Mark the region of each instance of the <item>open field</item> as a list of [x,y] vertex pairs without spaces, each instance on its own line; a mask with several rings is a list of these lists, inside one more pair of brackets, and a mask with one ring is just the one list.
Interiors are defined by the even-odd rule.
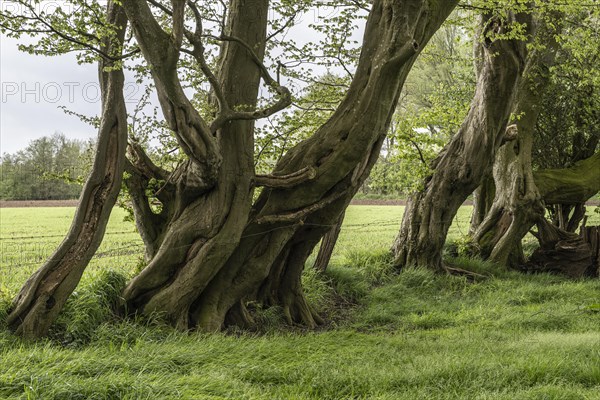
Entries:
[[[305,332],[299,327],[285,327],[277,310],[257,310],[256,316],[263,326],[260,332],[229,332],[225,334],[178,333],[154,320],[124,321],[112,316],[109,307],[115,302],[127,276],[140,266],[142,246],[131,222],[123,222],[124,212],[115,209],[105,240],[55,329],[53,339],[34,344],[23,342],[0,327],[0,399],[476,399],[600,399],[600,280],[570,281],[563,277],[547,275],[525,275],[469,259],[452,260],[460,266],[490,276],[485,280],[473,284],[460,277],[436,276],[420,268],[395,274],[389,268],[387,251],[398,229],[403,207],[379,206],[350,206],[331,269],[322,277],[307,269],[304,278],[309,298],[330,322],[316,332]],[[70,208],[0,209],[0,322],[5,316],[9,299],[63,238],[74,210]],[[451,230],[450,240],[459,240],[467,231],[470,208],[463,206]],[[589,224],[599,224],[597,213]]]
[[[10,290],[17,290],[32,272],[40,266],[40,262],[50,256],[69,228],[75,208],[59,207],[34,207],[30,208],[8,208],[0,209],[0,247],[2,255],[0,262],[0,283]],[[389,249],[398,231],[404,206],[351,206],[348,210],[343,229],[334,256],[334,261],[338,262],[351,252],[368,251],[380,252]],[[102,270],[115,270],[126,274],[135,269],[141,259],[143,248],[142,242],[135,230],[134,222],[124,221],[126,214],[124,210],[117,208],[113,212],[104,241],[86,273],[87,274]],[[471,207],[463,207],[455,219],[450,234],[451,241],[467,234]]]

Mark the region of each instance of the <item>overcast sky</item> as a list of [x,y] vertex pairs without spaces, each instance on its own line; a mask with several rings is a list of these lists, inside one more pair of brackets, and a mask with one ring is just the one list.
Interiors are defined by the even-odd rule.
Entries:
[[[59,132],[63,133],[70,138],[85,139],[95,137],[97,132],[94,128],[82,122],[76,117],[65,114],[59,106],[63,106],[73,111],[91,116],[99,114],[100,109],[99,92],[96,65],[78,65],[74,55],[51,57],[34,56],[18,51],[16,40],[0,36],[0,80],[1,84],[0,119],[0,153],[12,153],[23,148],[33,139]],[[129,99],[140,98],[134,95],[138,88],[130,81],[125,91]]]
[[[96,65],[78,65],[74,54],[52,57],[36,56],[21,52],[17,49],[17,41],[0,34],[0,154],[13,153],[25,147],[31,140],[58,132],[63,132],[68,138],[83,139],[93,138],[98,134],[94,128],[82,122],[76,116],[66,115],[60,107],[63,106],[75,112],[91,116],[97,115],[100,111],[99,91]],[[302,16],[300,24],[291,32],[295,39],[302,43],[305,37],[314,40],[314,31],[308,29],[308,25],[318,18],[316,11],[313,16],[311,12]],[[125,95],[129,110],[135,107],[144,89],[135,84],[132,78],[125,85]],[[362,29],[353,35],[353,39],[359,39]]]

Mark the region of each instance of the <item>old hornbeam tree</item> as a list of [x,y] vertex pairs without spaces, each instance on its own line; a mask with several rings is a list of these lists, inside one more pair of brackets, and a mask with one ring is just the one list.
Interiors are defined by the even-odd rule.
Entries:
[[[130,142],[127,185],[131,193],[137,225],[146,246],[147,266],[129,282],[123,294],[123,308],[125,313],[160,313],[177,328],[215,331],[228,324],[246,325],[252,322],[246,306],[248,301],[281,306],[289,322],[313,327],[321,320],[306,302],[301,285],[301,273],[307,258],[324,233],[336,224],[377,159],[403,84],[417,56],[456,5],[458,0],[374,0],[371,5],[362,43],[361,54],[348,92],[331,118],[309,138],[287,152],[270,175],[254,174],[254,121],[273,114],[291,104],[290,91],[272,77],[264,63],[270,7],[269,0],[232,0],[227,3],[227,17],[218,34],[206,34],[202,25],[210,19],[196,1],[127,0],[121,3],[138,47],[150,71],[165,119],[177,140],[186,160],[173,170],[166,170],[155,164],[140,145]],[[210,101],[215,110],[209,120],[189,99],[182,82],[181,59],[185,56],[193,61],[193,66],[211,85]],[[44,303],[26,324],[36,327],[41,319],[46,327],[60,307],[50,292],[30,289],[39,280],[33,279],[23,289],[29,304]],[[149,204],[147,185],[151,181],[163,182],[157,197],[162,202],[159,212]],[[220,43],[220,53],[216,65],[207,60],[206,47],[209,40]],[[26,315],[26,308],[18,306],[13,312],[12,325],[19,332]],[[261,80],[274,94],[274,100],[268,105],[258,97]],[[31,336],[43,335],[46,329],[32,329]],[[252,201],[255,188],[262,188],[257,200]],[[116,149],[107,159],[113,161],[119,158]],[[58,274],[52,278],[58,284],[65,275]],[[75,219],[74,226],[80,230],[83,222]],[[120,126],[103,119],[103,125]],[[76,261],[66,260],[68,268]]]
[[[585,202],[600,190],[599,155],[588,157],[595,149],[597,141],[573,140],[589,146],[586,152],[575,152],[580,158],[590,157],[569,168],[532,171],[532,153],[538,122],[552,77],[551,71],[558,53],[565,53],[569,51],[561,47],[557,39],[562,30],[564,12],[554,11],[536,14],[538,29],[536,39],[539,44],[529,53],[523,79],[518,87],[513,109],[519,134],[500,148],[495,159],[493,175],[495,183],[495,198],[485,218],[473,234],[473,240],[476,244],[482,257],[499,264],[514,267],[526,265],[521,245],[521,241],[534,224],[538,225],[540,243],[542,247],[535,255],[538,265],[550,251],[555,255],[559,253],[554,244],[570,236],[569,250],[556,259],[562,261],[564,270],[572,275],[577,275],[586,270],[585,260],[587,256],[585,246],[577,236],[568,234],[576,230],[585,214]],[[561,210],[553,228],[544,220],[545,206]],[[578,260],[582,260],[580,268],[568,269]],[[577,135],[583,136],[583,132],[578,131]],[[548,270],[558,270],[556,266]],[[586,112],[581,108],[580,113]]]
[[392,249],[397,267],[412,266],[425,266],[438,270],[445,270],[442,261],[442,250],[450,225],[459,208],[467,197],[475,190],[491,168],[496,151],[503,142],[512,138],[516,132],[514,125],[507,128],[515,91],[524,68],[527,50],[524,38],[507,38],[504,34],[511,29],[511,24],[518,23],[531,30],[531,14],[510,12],[503,17],[486,12],[482,17],[481,37],[476,44],[477,70],[477,86],[470,110],[463,124],[431,166],[432,172],[425,180],[423,189],[411,195],[403,217],[401,229]]
[[534,130],[540,112],[544,89],[548,84],[550,67],[554,64],[558,44],[555,39],[560,25],[560,16],[556,15],[543,17],[535,17],[537,28],[536,40],[544,43],[544,47],[535,49],[528,53],[525,69],[514,97],[513,112],[518,133],[512,140],[506,142],[497,152],[493,168],[495,197],[483,220],[473,235],[473,241],[478,245],[482,257],[502,265],[512,266],[523,265],[525,261],[520,242],[533,225],[544,216],[544,208],[541,196],[534,181],[532,165],[532,150]]

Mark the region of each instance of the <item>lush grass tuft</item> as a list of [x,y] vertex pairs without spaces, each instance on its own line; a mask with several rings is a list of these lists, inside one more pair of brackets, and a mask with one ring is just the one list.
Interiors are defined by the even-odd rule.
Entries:
[[346,256],[345,267],[355,269],[362,277],[364,281],[371,285],[380,285],[388,281],[392,274],[395,272],[393,266],[393,258],[389,249],[376,249],[372,250],[350,251]]
[[0,325],[4,323],[8,314],[9,309],[12,301],[12,293],[11,293],[6,289],[0,286]]
[[101,324],[115,320],[115,313],[120,302],[120,296],[125,286],[127,280],[126,276],[115,271],[101,271],[93,275],[90,280],[83,284],[71,295],[50,335],[60,340],[63,344],[76,345],[89,342],[94,336],[96,331]]

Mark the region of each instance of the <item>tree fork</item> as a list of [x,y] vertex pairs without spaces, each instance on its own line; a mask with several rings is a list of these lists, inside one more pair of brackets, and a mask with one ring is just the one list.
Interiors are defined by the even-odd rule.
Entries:
[[[128,312],[160,312],[177,327],[184,330],[194,326],[191,308],[201,294],[210,289],[213,278],[222,268],[235,249],[250,213],[254,183],[253,152],[254,148],[253,137],[254,122],[250,120],[233,120],[225,124],[215,132],[216,147],[228,150],[223,152],[217,179],[218,184],[202,193],[193,193],[185,200],[185,190],[175,190],[174,201],[178,210],[167,222],[164,236],[158,250],[145,269],[128,284],[123,295]],[[246,38],[245,44],[253,50],[251,55],[243,45],[233,41],[223,41],[218,75],[212,75],[206,65],[201,68],[209,74],[214,91],[219,93],[220,101],[228,107],[256,106],[260,80],[263,73],[255,58],[261,59],[264,55],[268,7],[268,2],[263,0],[252,2],[236,0],[231,2],[226,30],[230,36]],[[180,181],[194,176],[187,171],[182,170]],[[239,90],[240,76],[244,76],[245,90]],[[212,320],[211,312],[207,306],[206,319]],[[202,53],[198,53],[196,58],[199,62],[203,61]],[[155,51],[149,48],[148,57]]]
[[[556,28],[552,27],[542,18],[536,18],[537,28],[537,40],[545,42],[546,48],[536,49],[529,53],[523,77],[516,92],[513,114],[520,116],[516,122],[518,134],[513,137],[508,137],[505,144],[499,150],[494,163],[494,177],[496,192],[491,211],[472,238],[479,246],[483,257],[499,264],[514,267],[523,265],[525,261],[521,244],[522,239],[534,224],[539,222],[544,216],[543,196],[538,190],[532,169],[532,158],[533,134],[541,108],[541,103],[549,78],[549,69],[553,65],[559,45],[555,40]],[[560,15],[554,15],[555,25],[560,28]]]
[[[345,98],[332,117],[309,138],[292,149],[283,157],[267,180],[260,178],[258,182],[268,184],[250,210],[251,189],[256,182],[254,174],[246,175],[245,170],[252,171],[252,124],[247,121],[233,121],[224,126],[228,134],[217,135],[221,141],[230,141],[227,145],[221,144],[220,148],[229,150],[223,156],[222,174],[216,187],[192,200],[170,224],[169,233],[156,256],[144,271],[129,284],[124,294],[127,303],[140,312],[162,311],[171,322],[181,329],[193,327],[208,331],[220,330],[227,321],[250,321],[244,310],[244,301],[253,300],[283,307],[290,321],[314,326],[320,320],[307,303],[301,285],[301,273],[307,257],[330,226],[337,222],[377,159],[403,83],[419,52],[456,5],[457,1],[444,2],[423,0],[404,2],[376,0],[367,23],[363,47],[355,77]],[[221,81],[238,84],[241,65],[248,66],[244,61],[227,58],[227,54],[248,57],[248,52],[235,41],[225,41],[220,74]],[[230,25],[237,26],[245,20],[234,6],[230,14]],[[262,42],[251,43],[247,34],[231,34],[235,37],[244,37],[247,44],[255,49]],[[171,257],[158,258],[180,246],[183,252]],[[244,199],[234,204],[221,197],[234,195]],[[236,102],[228,99],[231,106],[252,103],[247,98]],[[256,3],[248,12],[256,17]],[[249,7],[242,1],[233,3]],[[226,219],[228,226],[216,217]],[[256,73],[256,63],[250,59]],[[253,29],[260,25],[254,20]]]
[[504,22],[494,19],[489,13],[482,16],[482,35],[484,39],[476,44],[477,54],[482,58],[477,67],[478,81],[473,101],[468,115],[457,133],[432,164],[433,173],[424,180],[424,189],[414,194],[410,198],[403,217],[401,229],[392,248],[395,258],[395,265],[399,268],[409,266],[425,266],[438,271],[444,271],[442,260],[442,249],[452,220],[465,199],[479,186],[482,178],[488,174],[496,151],[503,141],[516,87],[524,66],[526,54],[526,44],[520,40],[491,40],[487,32],[493,29],[495,33],[504,32],[508,21],[524,23],[530,28],[530,16],[526,14],[510,14],[510,18]]

